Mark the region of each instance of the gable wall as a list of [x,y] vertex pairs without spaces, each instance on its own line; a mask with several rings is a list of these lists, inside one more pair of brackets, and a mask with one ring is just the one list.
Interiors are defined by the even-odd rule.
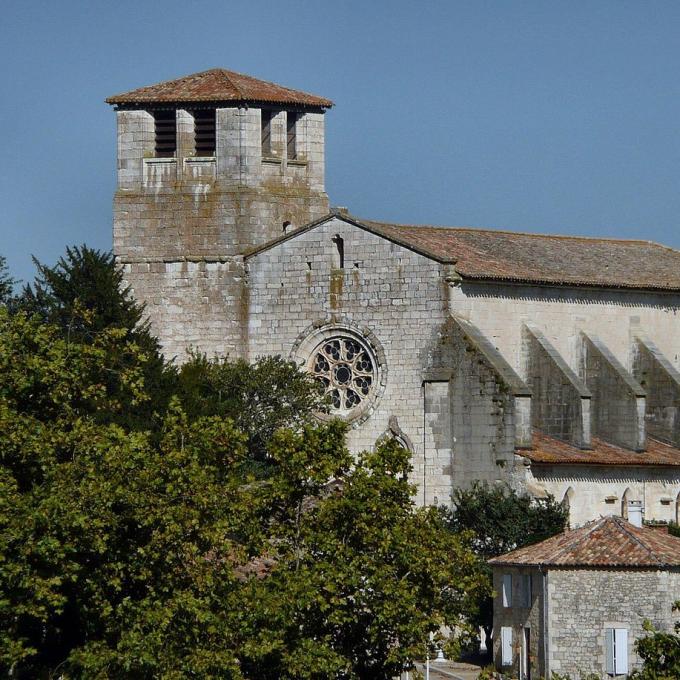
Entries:
[[[287,358],[298,341],[309,333],[313,324],[340,323],[371,332],[384,351],[386,370],[384,391],[369,419],[352,427],[347,444],[355,451],[370,447],[387,430],[389,416],[396,416],[400,427],[414,445],[414,481],[422,482],[420,492],[432,503],[435,497],[447,503],[451,484],[450,416],[447,399],[435,395],[436,387],[427,396],[432,409],[425,416],[421,373],[447,313],[442,272],[439,264],[364,230],[334,218],[247,260],[249,297],[248,354],[250,361],[261,355],[280,354]],[[332,267],[338,252],[333,239],[338,234],[344,241],[345,268],[341,271]],[[429,452],[426,471],[423,462],[424,443]]]

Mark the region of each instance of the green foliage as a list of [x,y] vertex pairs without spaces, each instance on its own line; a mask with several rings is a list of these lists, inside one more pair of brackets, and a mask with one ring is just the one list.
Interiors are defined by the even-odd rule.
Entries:
[[[437,633],[443,623],[456,628],[459,638],[470,632],[469,620],[475,616],[477,603],[489,590],[481,565],[469,549],[467,539],[447,532],[436,510],[413,508],[413,489],[408,483],[409,453],[392,442],[379,445],[375,452],[363,454],[353,469],[343,475],[342,489],[304,513],[291,512],[300,502],[297,464],[282,474],[275,486],[292,500],[281,505],[290,509],[278,516],[280,524],[275,536],[280,561],[271,578],[253,582],[249,600],[259,603],[249,611],[252,636],[242,663],[248,678],[325,678],[334,677],[381,680],[391,679],[418,658],[424,658],[429,633]],[[287,433],[275,438],[272,455],[277,459],[306,451],[303,467],[320,471],[319,483],[331,469],[319,464],[317,444],[307,436]],[[337,444],[327,449],[332,458]]]
[[[149,398],[135,409],[117,415],[120,424],[141,429],[148,428],[155,413],[160,413],[166,408],[176,380],[176,370],[164,362],[158,341],[151,333],[149,323],[145,316],[144,306],[135,301],[128,286],[124,286],[124,274],[122,268],[118,266],[112,253],[96,250],[83,246],[68,247],[55,266],[50,267],[33,258],[38,272],[33,285],[26,285],[21,294],[11,304],[12,309],[28,313],[59,329],[63,338],[70,342],[81,343],[96,343],[100,333],[114,329],[125,333],[126,343],[131,343],[141,351],[140,357],[143,361],[142,371]],[[117,346],[111,346],[114,353],[112,363],[120,372],[129,366],[125,356],[116,353]]]
[[5,257],[0,255],[0,305],[6,305],[12,298],[14,285],[16,282],[9,274]]
[[[635,642],[636,652],[643,662],[643,669],[634,671],[629,677],[633,680],[673,680],[680,677],[680,622],[676,622],[674,626],[674,632],[664,632],[656,630],[650,621],[645,621],[644,627],[648,634]],[[676,601],[673,606],[674,611],[680,610],[680,601]]]
[[486,560],[520,547],[541,541],[563,531],[568,524],[568,511],[551,496],[539,500],[526,494],[519,494],[505,485],[497,485],[491,486],[482,482],[476,482],[468,489],[459,489],[454,492],[452,499],[454,509],[448,515],[449,526],[454,531],[472,530],[475,534],[474,545],[475,551]]
[[[551,496],[538,500],[526,494],[519,494],[505,485],[490,485],[476,481],[469,489],[457,489],[452,496],[453,509],[443,511],[448,528],[455,533],[473,531],[472,549],[484,561],[517,548],[539,542],[564,530],[568,523],[568,511]],[[490,597],[481,606],[478,622],[490,636],[493,618],[493,602]],[[490,566],[485,566],[490,583],[492,576]]]
[[320,385],[307,374],[300,371],[294,363],[277,357],[258,358],[252,365],[241,359],[234,361],[216,359],[210,360],[203,355],[194,353],[189,361],[180,368],[178,391],[184,408],[190,418],[211,415],[231,418],[247,437],[249,450],[254,459],[261,460],[266,459],[266,447],[274,432],[282,427],[297,428],[312,420],[312,413],[325,410]]
[[[481,564],[469,548],[469,536],[452,535],[437,512],[413,507],[408,452],[387,442],[354,462],[345,447],[342,423],[313,424],[309,411],[319,397],[294,367],[279,360],[263,360],[254,367],[217,362],[200,368],[212,380],[202,393],[183,387],[159,414],[157,428],[142,431],[130,416],[156,399],[146,380],[147,353],[128,329],[94,322],[98,312],[74,304],[73,317],[81,329],[71,335],[42,315],[0,310],[0,675],[16,678],[270,678],[390,678],[424,654],[430,636],[446,623],[464,635],[489,587]],[[266,479],[256,479],[248,463],[255,451],[270,463]],[[221,403],[209,405],[216,384],[223,391]]]
[[668,525],[668,533],[673,536],[680,537],[680,525],[679,525],[675,522],[671,521]]

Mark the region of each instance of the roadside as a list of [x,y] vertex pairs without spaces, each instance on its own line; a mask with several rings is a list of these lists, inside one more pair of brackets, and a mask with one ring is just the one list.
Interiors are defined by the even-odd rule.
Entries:
[[[482,668],[475,664],[461,662],[439,661],[434,661],[430,663],[430,680],[476,680]],[[425,664],[417,664],[418,670],[425,674]]]

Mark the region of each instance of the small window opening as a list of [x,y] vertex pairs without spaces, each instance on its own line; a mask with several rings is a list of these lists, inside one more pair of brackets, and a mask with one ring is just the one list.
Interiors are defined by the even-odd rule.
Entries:
[[292,160],[297,159],[297,129],[298,113],[288,111],[287,116],[287,158]]
[[176,114],[175,110],[159,110],[152,113],[154,120],[155,146],[155,156],[160,158],[165,157],[174,157],[176,152]]
[[332,240],[335,245],[334,259],[333,263],[333,267],[337,269],[344,269],[344,239],[336,234]]
[[282,225],[282,230],[285,235],[291,226],[291,222],[289,221],[284,221]]
[[216,109],[199,109],[194,111],[195,149],[196,156],[200,157],[207,156],[214,156],[216,148]]
[[271,130],[272,112],[267,110],[261,110],[261,152],[263,157],[268,157],[272,155],[271,134]]

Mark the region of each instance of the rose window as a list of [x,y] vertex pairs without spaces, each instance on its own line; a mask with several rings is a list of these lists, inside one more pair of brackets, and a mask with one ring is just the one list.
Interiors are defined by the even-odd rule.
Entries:
[[310,359],[311,374],[324,385],[325,392],[330,399],[332,410],[339,413],[346,413],[358,407],[372,394],[376,380],[375,362],[369,350],[355,339],[343,337],[328,339],[317,347]]

